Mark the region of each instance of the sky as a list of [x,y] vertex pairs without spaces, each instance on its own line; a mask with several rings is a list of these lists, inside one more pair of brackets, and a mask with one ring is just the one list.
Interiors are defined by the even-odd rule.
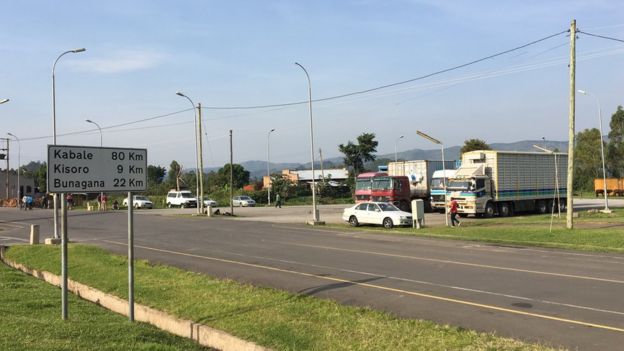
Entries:
[[[10,132],[20,138],[20,162],[45,161],[47,145],[52,143],[52,67],[59,54],[83,46],[86,52],[65,54],[56,65],[56,112],[57,144],[99,146],[100,132],[87,118],[101,125],[103,146],[147,149],[149,163],[166,167],[175,159],[187,169],[195,168],[195,126],[191,102],[175,94],[180,91],[202,106],[204,167],[219,167],[229,161],[229,130],[233,131],[234,162],[266,160],[269,141],[271,162],[310,162],[311,154],[307,78],[297,61],[309,72],[313,100],[332,97],[413,79],[499,53],[561,32],[547,40],[469,66],[385,89],[312,103],[315,159],[340,156],[337,145],[355,140],[362,132],[375,133],[380,155],[411,149],[432,149],[436,146],[416,135],[418,129],[451,146],[462,145],[465,139],[477,138],[493,143],[526,140],[567,140],[569,95],[569,25],[576,18],[578,29],[588,33],[624,39],[623,1],[465,1],[461,0],[229,1],[190,0],[80,1],[1,0],[0,25],[0,99],[11,99],[0,107],[0,138]],[[598,103],[607,135],[610,116],[623,101],[621,83],[624,79],[624,43],[578,33],[576,87],[591,92],[593,96],[576,95],[576,131],[598,127]],[[15,168],[17,144],[11,143],[11,168]],[[228,109],[294,103],[302,104],[265,108]]]

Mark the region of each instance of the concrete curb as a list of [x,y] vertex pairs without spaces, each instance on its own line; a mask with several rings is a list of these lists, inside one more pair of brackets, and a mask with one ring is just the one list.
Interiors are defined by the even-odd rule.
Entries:
[[[180,319],[144,305],[135,304],[135,320],[151,324],[167,332],[194,340],[201,345],[225,351],[270,351],[272,350],[238,338],[222,331],[188,320]],[[74,281],[68,279],[68,290],[85,300],[95,303],[114,312],[128,316],[128,305],[127,301]],[[5,258],[4,253],[5,247],[0,246],[0,260],[9,266],[56,286],[60,286],[61,277],[49,272],[35,270]]]

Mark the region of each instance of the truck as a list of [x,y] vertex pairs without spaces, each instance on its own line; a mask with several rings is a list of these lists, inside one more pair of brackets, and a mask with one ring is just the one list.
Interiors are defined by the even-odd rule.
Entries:
[[356,203],[367,201],[371,201],[371,193],[373,178],[377,176],[385,176],[389,175],[385,172],[366,172],[358,175],[356,178],[355,194],[354,195]]
[[[607,195],[620,196],[624,195],[624,178],[606,178],[606,185]],[[602,178],[595,178],[594,181],[595,196],[604,196],[605,185],[605,180]]]
[[455,178],[456,170],[454,169],[450,169],[448,170],[439,170],[434,172],[432,176],[430,195],[430,199],[431,205],[433,211],[444,212],[445,208],[446,199],[445,194],[446,191],[445,186],[448,185],[449,179]]
[[[388,175],[395,177],[407,177],[407,181],[409,186],[409,193],[402,189],[403,193],[402,198],[398,200],[401,203],[411,204],[411,200],[420,199],[424,200],[425,211],[431,212],[432,208],[431,201],[431,188],[433,175],[435,171],[446,169],[452,170],[457,168],[457,161],[445,161],[444,166],[442,161],[424,160],[412,160],[408,161],[390,162],[388,166]],[[405,210],[403,206],[401,208]]]
[[458,212],[460,216],[474,215],[478,216],[491,217],[498,215],[503,217],[512,215],[516,212],[525,212],[536,211],[540,213],[547,213],[559,206],[564,211],[566,202],[567,154],[559,153],[518,152],[510,151],[481,150],[467,152],[462,155],[462,164],[457,170],[454,178],[450,180],[447,186],[447,199],[456,201],[458,205]]

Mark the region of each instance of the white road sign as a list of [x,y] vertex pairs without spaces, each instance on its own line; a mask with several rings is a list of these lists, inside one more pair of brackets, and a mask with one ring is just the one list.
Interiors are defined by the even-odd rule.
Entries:
[[47,181],[48,191],[54,193],[83,192],[112,192],[145,191],[147,186],[147,149],[139,149],[98,147],[82,146],[48,145],[48,160]]

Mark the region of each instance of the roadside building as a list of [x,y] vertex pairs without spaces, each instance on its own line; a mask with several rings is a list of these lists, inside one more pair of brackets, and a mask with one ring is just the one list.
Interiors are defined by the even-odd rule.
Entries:
[[18,194],[17,179],[17,173],[13,172],[10,172],[8,184],[7,181],[7,174],[5,170],[1,170],[0,173],[0,200],[7,200],[7,189],[8,191],[8,198],[13,199],[27,195],[35,197],[35,192],[36,192],[34,180],[33,178],[24,175],[20,175],[20,191]]
[[[343,184],[348,178],[349,174],[347,169],[323,169],[325,170],[315,169],[314,172],[314,177],[316,182],[321,182],[323,179],[330,180],[330,185],[335,186]],[[284,169],[281,173],[283,177],[299,185],[312,183],[313,176],[312,175],[312,170],[296,170]],[[270,184],[270,180],[268,176],[263,176],[263,188],[266,189]]]

